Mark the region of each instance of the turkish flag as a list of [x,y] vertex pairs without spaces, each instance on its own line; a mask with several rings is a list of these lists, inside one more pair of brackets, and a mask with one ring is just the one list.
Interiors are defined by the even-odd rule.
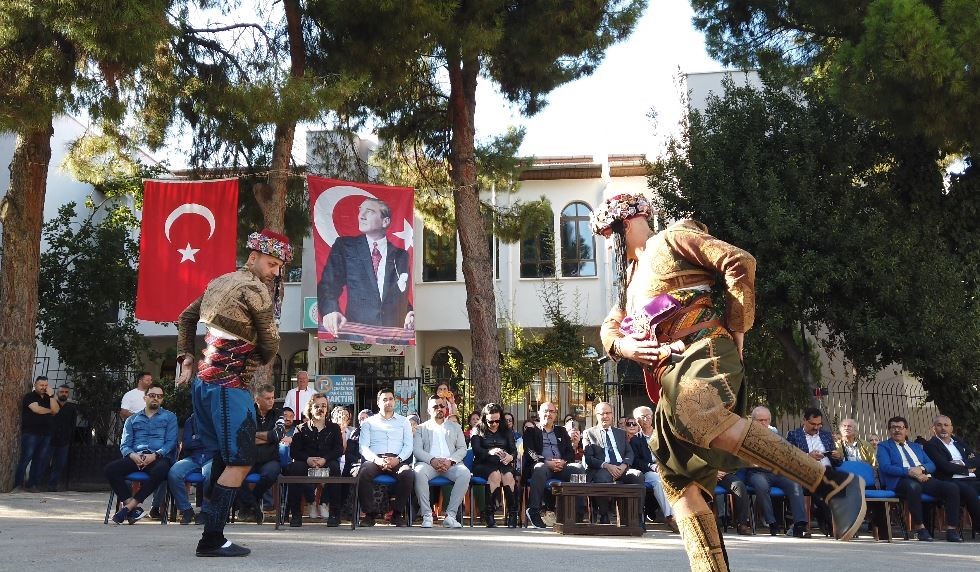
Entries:
[[135,313],[138,319],[162,322],[174,322],[188,305],[203,293],[209,281],[236,268],[238,185],[237,178],[205,181],[144,180],[144,201],[142,213],[137,295]]
[[[318,338],[324,340],[339,340],[401,346],[415,345],[413,298],[414,212],[414,189],[329,179],[310,175],[308,180],[314,241],[319,321]],[[327,330],[322,318],[329,314],[343,316],[343,324],[336,334]]]

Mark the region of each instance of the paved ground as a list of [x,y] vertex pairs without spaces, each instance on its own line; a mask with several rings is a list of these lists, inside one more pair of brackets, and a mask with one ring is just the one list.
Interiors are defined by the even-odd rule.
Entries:
[[[461,570],[539,571],[595,569],[625,571],[654,568],[671,571],[688,568],[679,537],[657,529],[640,538],[562,537],[548,530],[466,529],[461,530],[379,527],[351,530],[347,528],[329,529],[319,524],[275,531],[273,525],[233,524],[225,531],[228,537],[253,549],[253,554],[246,559],[196,559],[192,553],[201,528],[174,524],[163,526],[146,520],[134,526],[102,525],[107,493],[0,494],[0,571],[177,570],[234,570],[239,569],[276,570],[287,565],[296,570],[431,570],[433,560],[445,562],[437,567]],[[842,543],[821,538],[801,539],[764,536],[745,537],[726,535],[733,571],[871,571],[980,570],[980,538],[962,544],[905,542],[875,543],[871,538]]]

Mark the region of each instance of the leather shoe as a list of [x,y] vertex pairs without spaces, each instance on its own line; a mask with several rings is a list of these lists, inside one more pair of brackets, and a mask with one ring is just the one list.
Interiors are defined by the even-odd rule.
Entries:
[[193,508],[189,508],[181,511],[181,516],[180,525],[189,525],[194,521],[195,517],[195,513]]
[[742,535],[752,535],[754,534],[751,528],[748,524],[740,523],[736,525],[737,534]]
[[865,481],[858,475],[837,471],[828,467],[822,482],[817,491],[829,506],[833,521],[836,525],[836,534],[838,540],[846,541],[851,539],[858,531],[864,519],[866,511],[866,505],[864,497]]
[[303,523],[302,522],[302,515],[297,506],[296,510],[292,511],[289,522],[289,527],[301,527]]
[[400,512],[396,511],[392,513],[391,524],[397,527],[407,527],[405,516]]
[[777,524],[776,523],[772,523],[768,525],[770,534],[772,536],[778,536],[779,532],[779,528]]
[[807,529],[807,523],[802,521],[794,523],[792,533],[792,537],[803,538],[811,538],[811,533]]
[[359,522],[359,526],[370,527],[375,526],[376,522],[376,516],[372,513],[367,513]]
[[203,549],[199,546],[196,552],[196,556],[201,557],[243,557],[250,554],[250,549],[229,542],[224,546],[208,549]]
[[328,527],[338,527],[340,524],[340,518],[334,514],[330,514],[327,519],[326,523]]
[[926,528],[921,528],[916,531],[916,537],[918,541],[931,542],[935,539],[931,536]]
[[679,529],[673,516],[669,516],[664,518],[664,524],[669,528],[671,532],[676,534],[679,533]]
[[949,542],[964,542],[964,540],[961,536],[956,530],[952,529],[948,529],[946,532],[946,540]]

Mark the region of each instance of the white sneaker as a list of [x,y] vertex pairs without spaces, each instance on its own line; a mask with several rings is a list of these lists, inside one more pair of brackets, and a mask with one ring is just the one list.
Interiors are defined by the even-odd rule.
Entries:
[[328,516],[328,505],[325,503],[320,503],[319,508],[320,518],[327,518]]
[[314,503],[310,503],[308,510],[308,515],[310,519],[316,519],[320,518],[317,505]]
[[433,528],[433,514],[424,514],[422,518],[421,528]]
[[462,524],[459,523],[452,514],[446,514],[443,520],[443,526],[447,528],[462,528]]

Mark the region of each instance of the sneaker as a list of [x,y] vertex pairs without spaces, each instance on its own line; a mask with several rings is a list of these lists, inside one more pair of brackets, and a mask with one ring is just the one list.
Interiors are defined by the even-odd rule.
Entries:
[[146,514],[141,507],[138,506],[129,511],[128,517],[128,521],[130,525],[134,524],[138,521],[142,519]]
[[308,509],[308,515],[310,519],[319,519],[320,517],[318,507],[315,503],[310,503]]
[[203,549],[199,546],[196,552],[196,556],[201,557],[244,557],[251,553],[249,549],[227,541],[225,544],[217,548]]
[[154,520],[160,520],[160,508],[155,506],[150,509],[149,513],[149,517]]
[[[430,513],[422,515],[422,519],[421,528],[433,528],[433,515]],[[444,524],[445,526],[445,521]]]
[[964,540],[960,534],[954,529],[948,529],[946,532],[946,540],[949,542],[955,542],[957,543],[964,542]]
[[112,516],[111,521],[112,522],[118,525],[120,525],[127,520],[130,510],[124,506]]
[[916,531],[916,537],[918,541],[928,542],[932,542],[934,539],[929,533],[927,529],[921,528]]
[[319,513],[321,518],[328,518],[328,516],[330,512],[328,509],[328,505],[325,503],[321,503],[319,506]]
[[544,529],[542,528],[547,528],[545,524],[542,519],[541,515],[540,510],[531,508],[525,510],[527,521],[535,528]]
[[458,522],[453,514],[447,513],[442,522],[443,526],[447,528],[462,528],[462,524]]

